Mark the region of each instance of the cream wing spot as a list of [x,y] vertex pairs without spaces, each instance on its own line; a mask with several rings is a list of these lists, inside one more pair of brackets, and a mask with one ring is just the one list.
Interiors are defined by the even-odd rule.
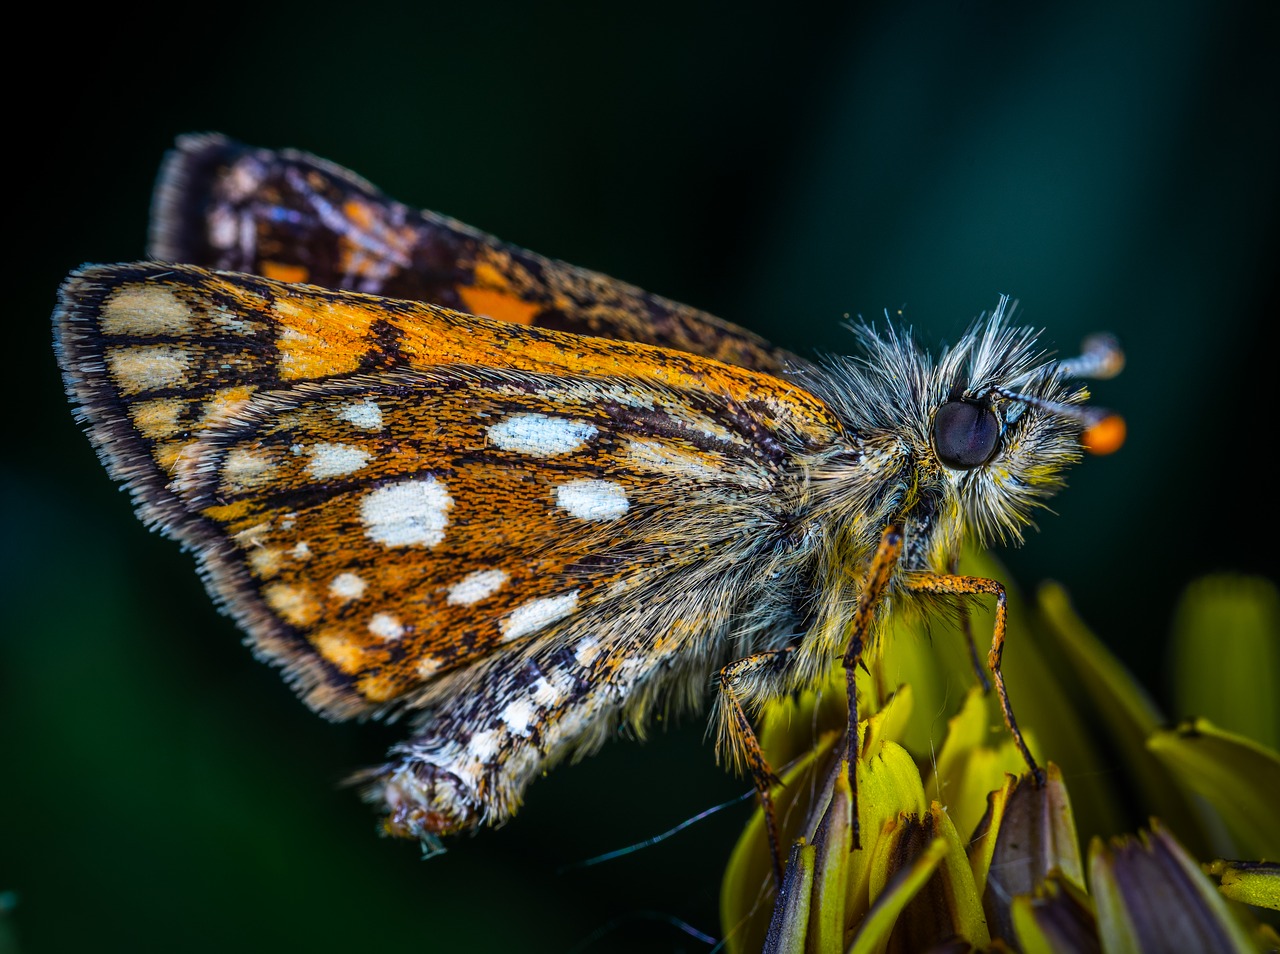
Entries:
[[234,492],[257,489],[268,484],[275,478],[275,463],[267,453],[255,448],[236,446],[227,452],[222,465],[222,477],[228,489]]
[[383,427],[383,417],[381,409],[372,399],[345,405],[338,412],[338,417],[361,429],[372,431],[380,431]]
[[368,626],[369,631],[374,635],[386,641],[394,641],[400,639],[404,634],[405,630],[403,625],[397,617],[388,613],[376,613],[370,619]]
[[586,636],[578,642],[574,649],[574,656],[579,665],[587,667],[594,661],[600,650],[599,640],[593,636]]
[[191,310],[168,288],[146,284],[125,286],[115,291],[101,309],[100,331],[105,335],[120,336],[176,336],[188,333],[192,330]]
[[423,546],[430,548],[439,544],[444,538],[444,529],[448,522],[448,511],[454,504],[443,483],[432,476],[407,480],[378,488],[365,496],[361,504],[361,516],[368,538],[390,547]]
[[593,521],[605,521],[618,519],[629,510],[629,502],[623,487],[612,481],[593,479],[580,479],[556,487],[556,500],[559,507],[578,519]]
[[349,572],[343,572],[334,577],[329,586],[329,592],[336,598],[343,602],[359,599],[365,593],[366,585],[363,579],[355,573]]
[[530,691],[533,700],[536,705],[545,709],[557,707],[565,699],[565,692],[561,687],[554,684],[544,676],[540,676],[532,685]]
[[471,605],[491,595],[503,586],[508,579],[508,575],[500,569],[493,569],[473,572],[451,587],[447,595],[447,603],[451,605]]
[[262,592],[265,602],[288,623],[301,628],[312,624],[319,616],[319,607],[316,601],[305,587],[276,583],[265,587]]
[[580,448],[597,433],[597,428],[589,423],[534,413],[513,415],[487,428],[488,439],[501,449],[538,457],[551,457],[570,453]]
[[535,632],[571,614],[577,606],[579,590],[575,590],[559,596],[531,600],[515,608],[501,623],[502,638],[504,642],[513,640]]
[[307,466],[307,472],[313,479],[320,480],[349,475],[358,471],[366,465],[371,455],[365,450],[346,444],[318,443],[310,448],[310,460]]
[[282,560],[282,550],[272,547],[260,547],[254,549],[249,553],[248,560],[251,570],[255,576],[261,579],[267,579],[278,574],[281,570]]
[[132,414],[135,425],[144,436],[153,440],[159,440],[176,436],[183,428],[181,417],[189,402],[182,398],[152,399],[133,409]]
[[174,387],[182,383],[186,377],[191,363],[191,354],[185,349],[169,345],[140,345],[129,347],[114,347],[107,350],[106,357],[112,378],[125,396],[147,391]]

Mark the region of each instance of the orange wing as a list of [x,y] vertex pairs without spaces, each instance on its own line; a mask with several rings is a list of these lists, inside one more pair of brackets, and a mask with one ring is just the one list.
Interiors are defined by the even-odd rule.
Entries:
[[785,534],[797,476],[787,468],[793,454],[830,444],[841,430],[823,403],[777,378],[688,353],[501,323],[439,308],[201,269],[147,263],[86,269],[68,280],[56,318],[59,355],[70,391],[110,472],[129,486],[142,517],[195,551],[212,593],[315,707],[339,718],[399,702],[429,702],[433,679],[535,633],[546,635],[570,615],[608,615],[627,591],[669,573],[691,574],[727,546],[764,554]]

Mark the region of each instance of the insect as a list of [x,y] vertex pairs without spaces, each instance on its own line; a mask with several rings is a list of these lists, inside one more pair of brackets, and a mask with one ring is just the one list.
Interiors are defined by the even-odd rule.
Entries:
[[1013,324],[1008,298],[935,360],[898,327],[854,327],[858,356],[804,360],[716,317],[502,243],[457,222],[396,203],[353,174],[303,153],[258,150],[212,135],[182,137],[160,172],[148,262],[82,268],[65,281],[54,316],[56,351],[75,410],[110,474],[128,488],[140,517],[193,553],[210,593],[311,708],[331,719],[409,716],[412,733],[357,779],[388,833],[439,847],[439,837],[510,819],[533,779],[557,761],[590,753],[624,723],[640,731],[655,712],[694,708],[713,696],[718,756],[751,774],[769,816],[771,775],[750,724],[763,701],[813,685],[840,659],[848,672],[851,726],[858,720],[853,674],[890,614],[969,594],[995,595],[998,613],[988,660],[1006,721],[1032,773],[1040,770],[1019,733],[1000,670],[1006,602],[999,582],[954,574],[963,541],[1016,540],[1081,451],[1083,433],[1102,446],[1118,443],[1119,419],[1090,405],[1074,378],[1115,374],[1122,360],[1113,339],[1091,338],[1080,357],[1058,361],[1040,347],[1036,331]]

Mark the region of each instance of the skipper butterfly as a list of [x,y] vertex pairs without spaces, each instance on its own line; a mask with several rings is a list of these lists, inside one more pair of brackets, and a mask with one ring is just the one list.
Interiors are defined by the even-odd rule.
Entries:
[[438,847],[438,837],[511,818],[531,781],[558,761],[592,752],[622,723],[641,731],[655,711],[691,709],[713,694],[718,755],[751,774],[770,818],[772,776],[750,725],[762,702],[815,685],[840,660],[848,673],[851,727],[858,721],[853,673],[892,613],[968,594],[995,595],[998,611],[988,660],[1005,718],[1033,774],[1040,772],[1017,727],[1000,671],[1006,596],[999,582],[954,574],[962,543],[1017,539],[1087,441],[1106,451],[1120,441],[1120,419],[1084,404],[1088,394],[1071,380],[1117,372],[1121,353],[1108,337],[1090,339],[1081,357],[1057,361],[1039,345],[1037,331],[1013,324],[1008,298],[935,359],[899,327],[854,326],[858,356],[803,360],[734,325],[612,279],[535,255],[433,213],[411,210],[347,171],[299,152],[258,150],[212,135],[183,137],[165,161],[155,197],[149,262],[81,268],[64,282],[54,317],[55,345],[69,395],[109,473],[129,489],[141,519],[193,552],[210,593],[311,708],[331,719],[408,715],[413,732],[358,778],[388,832]]

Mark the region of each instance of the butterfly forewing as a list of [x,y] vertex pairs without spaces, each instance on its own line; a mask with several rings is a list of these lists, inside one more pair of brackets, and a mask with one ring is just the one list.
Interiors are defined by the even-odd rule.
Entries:
[[725,555],[740,563],[768,553],[785,533],[792,488],[789,454],[829,442],[840,430],[823,405],[778,379],[680,352],[500,324],[433,308],[184,267],[137,265],[86,270],[66,285],[58,321],[60,350],[70,389],[108,466],[129,485],[144,516],[196,551],[212,591],[248,631],[260,653],[280,664],[310,704],[336,718],[432,698],[432,685],[505,647],[582,631],[587,620],[600,632],[625,620],[630,640],[663,639],[671,628],[634,626],[635,600],[656,580],[676,572],[708,581],[699,591],[710,604],[738,599]]
[[749,331],[707,313],[645,292],[606,276],[534,254],[436,213],[416,210],[391,199],[354,173],[305,153],[250,148],[218,135],[182,136],[161,170],[152,218],[150,252],[155,258],[436,304],[505,321],[684,350],[774,374],[798,359]]

